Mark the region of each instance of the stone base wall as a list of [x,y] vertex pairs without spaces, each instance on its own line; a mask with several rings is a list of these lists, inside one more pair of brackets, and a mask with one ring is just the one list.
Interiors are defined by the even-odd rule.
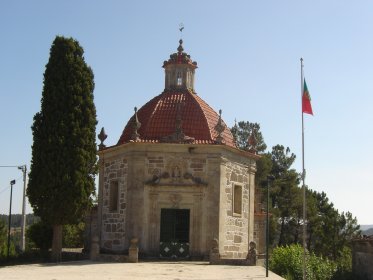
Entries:
[[106,254],[100,254],[98,258],[98,261],[105,262],[129,262],[129,258],[128,255],[124,255]]
[[219,258],[221,259],[216,259],[212,261],[210,259],[210,264],[213,265],[232,265],[243,266],[247,266],[248,264],[248,260],[244,259],[225,259]]

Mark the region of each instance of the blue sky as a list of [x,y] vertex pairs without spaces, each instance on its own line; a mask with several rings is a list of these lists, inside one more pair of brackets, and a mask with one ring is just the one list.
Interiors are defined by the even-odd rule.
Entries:
[[[116,143],[135,106],[140,107],[151,98],[163,91],[164,75],[162,64],[176,50],[180,36],[178,28],[181,21],[185,27],[183,34],[184,48],[198,64],[195,87],[198,94],[216,110],[222,109],[225,122],[230,126],[234,125],[234,119],[259,122],[268,147],[278,144],[288,146],[298,156],[294,168],[301,171],[300,57],[304,58],[304,70],[312,100],[314,117],[306,115],[305,120],[307,184],[313,189],[325,192],[339,211],[351,211],[361,224],[373,224],[372,210],[373,184],[372,144],[373,64],[373,1],[367,1],[206,1],[190,0],[186,2],[174,1],[20,1],[0,0],[0,129],[0,165],[30,165],[32,138],[31,127],[34,114],[39,111],[45,66],[48,61],[50,46],[57,34],[77,39],[84,48],[86,61],[92,68],[95,75],[95,100],[98,121],[97,132],[103,125],[108,135],[107,144],[112,145]],[[9,213],[9,181],[17,179],[13,194],[13,213],[21,213],[22,187],[22,173],[16,168],[0,168],[0,213]],[[29,205],[27,211],[32,211]]]

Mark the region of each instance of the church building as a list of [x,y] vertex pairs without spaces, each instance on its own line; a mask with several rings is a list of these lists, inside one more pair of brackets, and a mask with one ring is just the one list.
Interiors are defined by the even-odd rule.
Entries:
[[98,241],[101,253],[127,253],[132,240],[136,240],[140,257],[207,259],[212,248],[217,250],[221,259],[244,259],[247,255],[250,241],[255,241],[254,232],[254,206],[256,161],[259,157],[255,152],[255,140],[251,152],[244,151],[237,148],[232,133],[222,119],[221,110],[217,113],[197,94],[194,87],[197,64],[183,49],[183,42],[181,39],[176,53],[171,54],[169,59],[163,63],[165,74],[165,86],[163,92],[149,101],[139,109],[135,109],[116,145],[107,147],[102,143],[106,136],[103,130],[99,137],[101,141],[99,152],[99,197],[97,217]]

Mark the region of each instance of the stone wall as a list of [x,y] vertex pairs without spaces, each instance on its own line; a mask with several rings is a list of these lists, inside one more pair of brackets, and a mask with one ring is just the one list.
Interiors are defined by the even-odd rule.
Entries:
[[[249,241],[253,241],[254,215],[254,190],[255,160],[248,158],[246,154],[240,151],[220,145],[194,145],[135,143],[131,143],[105,150],[100,155],[100,174],[99,207],[98,211],[100,232],[100,244],[101,252],[121,254],[128,252],[130,238],[137,238],[140,256],[159,256],[161,209],[190,209],[190,256],[207,257],[211,248],[210,243],[216,237],[219,241],[219,251],[222,258],[231,259],[245,259],[247,254]],[[117,211],[110,211],[110,186],[111,182],[118,182],[119,192],[119,206]],[[241,203],[240,213],[234,213],[234,193],[235,185],[239,187]]]
[[[220,238],[219,247],[222,258],[233,258],[238,259],[246,257],[248,250],[249,235],[248,232],[249,226],[250,194],[250,189],[248,167],[228,161],[225,165],[225,174],[226,184],[222,183],[223,196],[221,208],[225,213],[224,219],[220,222],[224,224],[224,229]],[[234,213],[234,189],[236,185],[242,187],[242,208],[241,213]]]
[[353,240],[352,261],[353,261],[352,266],[354,275],[359,278],[357,279],[362,279],[373,280],[373,237],[369,238]]
[[259,255],[261,255],[265,254],[266,250],[266,213],[262,212],[264,213],[259,213],[255,214],[254,233],[254,241],[257,245],[257,250]]
[[[125,231],[125,226],[127,195],[127,174],[128,164],[126,159],[122,158],[119,158],[104,162],[104,183],[102,195],[102,204],[101,237],[101,248],[105,251],[114,251],[118,252],[125,250],[124,244],[126,232]],[[118,209],[115,211],[110,211],[109,207],[110,191],[110,185],[112,181],[118,181]]]

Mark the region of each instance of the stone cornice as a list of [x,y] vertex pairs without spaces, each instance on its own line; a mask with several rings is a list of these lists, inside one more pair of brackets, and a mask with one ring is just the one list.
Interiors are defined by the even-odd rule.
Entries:
[[191,154],[199,154],[214,153],[223,155],[228,152],[230,154],[238,156],[243,158],[255,160],[256,161],[262,157],[259,155],[228,146],[224,145],[198,144],[185,144],[163,143],[132,142],[122,144],[106,147],[98,152],[98,156],[102,157],[103,156],[108,157],[115,156],[119,153],[124,152],[162,152],[166,153],[171,152],[187,152]]

